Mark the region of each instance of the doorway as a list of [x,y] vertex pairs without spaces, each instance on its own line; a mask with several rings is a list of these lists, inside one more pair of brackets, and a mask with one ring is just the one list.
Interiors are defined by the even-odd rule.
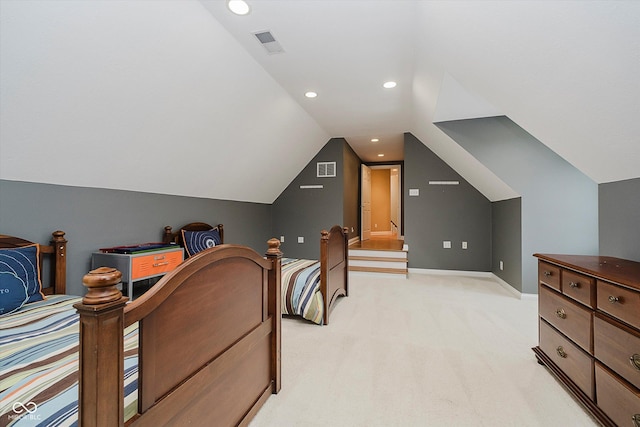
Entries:
[[402,183],[401,174],[401,164],[367,165],[362,164],[361,193],[361,240],[402,240]]

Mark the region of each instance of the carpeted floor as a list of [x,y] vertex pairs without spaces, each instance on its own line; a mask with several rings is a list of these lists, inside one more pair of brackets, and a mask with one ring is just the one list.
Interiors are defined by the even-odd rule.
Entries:
[[537,345],[537,298],[528,296],[520,300],[489,278],[442,275],[412,274],[409,279],[385,279],[353,273],[350,278],[350,297],[341,299],[331,314],[329,325],[319,326],[299,320],[284,318],[282,328],[282,391],[277,395],[272,395],[251,423],[251,427],[274,426],[514,426],[592,426],[597,425],[538,362],[530,348]]

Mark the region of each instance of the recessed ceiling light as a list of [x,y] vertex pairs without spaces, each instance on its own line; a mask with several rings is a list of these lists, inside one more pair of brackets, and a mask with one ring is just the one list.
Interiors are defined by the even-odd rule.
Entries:
[[384,157],[384,154],[378,154],[378,157]]
[[228,0],[227,5],[230,10],[235,14],[240,15],[245,15],[249,13],[250,12],[250,8],[248,4],[243,0]]
[[393,81],[388,81],[383,84],[383,87],[388,89],[396,87],[397,83]]
[[305,93],[305,96],[308,98],[313,98],[317,97],[317,93],[312,91],[309,91]]
[[372,137],[371,142],[379,142],[379,139],[377,138],[373,138]]

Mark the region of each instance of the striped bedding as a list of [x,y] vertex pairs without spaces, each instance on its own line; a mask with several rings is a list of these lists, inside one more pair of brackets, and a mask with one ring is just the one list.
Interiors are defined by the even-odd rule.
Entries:
[[[76,310],[73,306],[81,298],[55,294],[42,301],[27,304],[17,312],[0,318],[0,426],[77,426],[78,370],[78,340],[79,322]],[[125,352],[125,421],[137,413],[137,364],[138,329],[135,323],[125,330],[124,348]]]
[[292,315],[300,316],[317,324],[323,324],[324,307],[323,298],[320,287],[320,261],[314,260],[282,258],[282,313]]

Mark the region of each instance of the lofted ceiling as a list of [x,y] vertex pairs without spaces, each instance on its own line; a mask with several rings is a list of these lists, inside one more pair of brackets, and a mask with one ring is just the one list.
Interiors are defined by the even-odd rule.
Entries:
[[[225,0],[128,0],[115,2],[107,0],[0,0],[0,175],[2,179],[130,190],[271,204],[331,137],[344,137],[365,162],[403,160],[403,133],[411,132],[493,202],[518,195],[433,123],[444,121],[505,115],[597,183],[640,177],[640,1],[489,1],[353,0],[247,0],[252,10],[247,16],[236,16],[227,9]],[[270,55],[252,33],[269,30],[284,52]],[[386,90],[382,84],[392,79],[398,85]],[[317,91],[317,98],[305,98],[306,91]]]
[[[292,1],[248,0],[252,12],[242,17],[229,12],[224,1],[201,0],[202,4],[246,50],[332,137],[344,137],[365,162],[402,160],[402,132],[412,132],[492,200],[514,197],[515,193],[432,124],[440,121],[505,115],[598,183],[640,177],[640,19],[640,2],[578,1],[412,1],[394,0]],[[268,29],[284,49],[284,53],[269,54],[252,33]],[[395,89],[383,89],[382,84],[390,79],[398,82]],[[319,94],[314,100],[303,97],[311,89]]]

